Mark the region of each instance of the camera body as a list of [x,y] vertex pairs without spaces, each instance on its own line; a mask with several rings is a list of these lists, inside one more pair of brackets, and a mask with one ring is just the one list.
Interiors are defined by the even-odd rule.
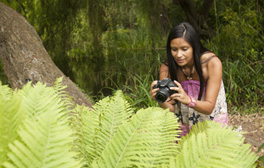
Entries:
[[170,87],[177,87],[177,86],[171,79],[165,78],[167,79],[159,80],[158,80],[157,84],[153,86],[153,89],[158,88],[159,88],[159,89],[156,95],[155,94],[155,98],[158,102],[162,103],[166,101],[169,96],[175,93],[177,93],[177,91],[171,90],[170,91]]

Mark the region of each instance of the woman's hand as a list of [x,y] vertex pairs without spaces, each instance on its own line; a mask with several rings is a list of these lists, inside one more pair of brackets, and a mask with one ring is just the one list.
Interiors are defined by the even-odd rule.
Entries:
[[[173,112],[174,112],[174,107],[173,102],[175,101],[170,101],[169,99],[171,98],[168,98],[167,101],[163,102],[164,103],[159,103],[159,106],[165,109],[168,109],[168,107],[170,111]],[[158,81],[156,80],[157,81],[153,81],[151,85],[150,92],[151,99],[155,100],[156,101],[155,97],[159,88],[152,89],[154,88],[152,87],[157,84]]]
[[191,101],[190,97],[189,97],[183,89],[180,83],[176,81],[173,82],[179,87],[171,87],[170,90],[173,90],[179,92],[177,93],[173,94],[168,98],[172,99],[177,100],[182,103],[185,104],[189,104]]
[[152,100],[155,100],[155,95],[156,95],[158,90],[160,89],[158,88],[153,89],[154,85],[158,84],[157,83],[157,80],[156,80],[152,82],[150,89],[150,96]]

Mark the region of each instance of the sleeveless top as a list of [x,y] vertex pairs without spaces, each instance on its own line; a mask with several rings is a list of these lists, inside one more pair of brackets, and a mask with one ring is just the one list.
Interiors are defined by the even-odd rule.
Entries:
[[[228,116],[226,98],[223,81],[222,80],[219,92],[217,98],[215,106],[211,114],[209,115],[204,114],[197,111],[192,108],[189,107],[182,103],[176,104],[175,107],[175,114],[178,116],[179,120],[182,124],[182,136],[186,135],[189,131],[192,126],[198,122],[201,122],[207,120],[211,120],[225,124],[228,124]],[[194,99],[198,99],[198,97],[200,89],[200,81],[190,80],[185,80],[187,81],[180,82],[185,92],[190,96],[196,98]],[[204,100],[205,95],[206,91],[206,84],[204,90],[201,100]]]

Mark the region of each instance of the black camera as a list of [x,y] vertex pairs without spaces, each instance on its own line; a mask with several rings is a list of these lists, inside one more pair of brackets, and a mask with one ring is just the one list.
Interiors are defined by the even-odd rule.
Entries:
[[158,88],[159,88],[159,89],[156,95],[155,94],[155,98],[158,102],[162,103],[166,101],[169,96],[175,93],[177,93],[177,91],[171,90],[170,91],[170,87],[177,87],[177,85],[170,79],[165,79],[161,80],[158,80],[157,84],[153,86],[153,89]]

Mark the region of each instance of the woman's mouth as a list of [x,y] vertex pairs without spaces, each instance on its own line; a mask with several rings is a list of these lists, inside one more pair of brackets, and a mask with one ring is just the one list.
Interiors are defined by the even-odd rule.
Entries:
[[176,61],[179,63],[183,63],[184,61],[184,59],[177,59]]

